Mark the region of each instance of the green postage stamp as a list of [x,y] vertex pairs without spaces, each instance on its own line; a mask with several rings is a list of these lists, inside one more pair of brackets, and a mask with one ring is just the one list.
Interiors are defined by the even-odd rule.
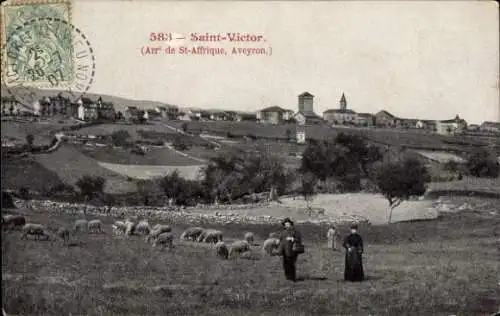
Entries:
[[[12,1],[2,5],[2,42],[3,64],[2,82],[17,99],[26,99],[20,92],[29,89],[50,89],[66,91],[73,95],[77,92],[84,93],[88,90],[93,80],[95,64],[92,47],[84,34],[71,23],[71,3],[67,1]],[[19,100],[29,103],[33,100]]]

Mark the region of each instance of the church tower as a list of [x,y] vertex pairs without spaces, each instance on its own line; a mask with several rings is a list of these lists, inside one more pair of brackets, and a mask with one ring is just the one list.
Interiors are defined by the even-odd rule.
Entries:
[[344,111],[347,109],[347,103],[344,93],[343,93],[341,98],[340,101],[340,108],[343,112]]

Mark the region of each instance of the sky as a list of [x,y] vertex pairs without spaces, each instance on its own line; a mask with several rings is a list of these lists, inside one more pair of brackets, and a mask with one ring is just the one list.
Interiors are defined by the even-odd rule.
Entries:
[[[134,99],[160,101],[185,107],[212,108],[252,111],[274,105],[296,110],[298,94],[307,91],[314,95],[314,111],[319,114],[328,109],[338,108],[341,95],[345,92],[348,107],[358,112],[377,112],[384,109],[399,117],[435,119],[449,119],[458,114],[470,123],[500,120],[499,85],[499,30],[498,3],[485,1],[379,2],[372,1],[354,2],[240,2],[78,1],[73,4],[72,21],[88,38],[95,53],[96,67],[95,80],[90,91]],[[258,56],[230,55],[224,56],[164,54],[142,56],[141,49],[148,45],[152,47],[206,46],[224,47],[230,51],[232,47],[272,47],[272,55]],[[195,32],[212,34],[232,32],[249,33],[264,36],[266,43],[192,43],[188,35]],[[189,38],[171,43],[149,41],[150,32],[169,32]]]

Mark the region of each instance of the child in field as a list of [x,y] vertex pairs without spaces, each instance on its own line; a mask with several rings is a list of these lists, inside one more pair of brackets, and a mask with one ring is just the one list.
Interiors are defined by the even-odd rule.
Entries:
[[335,225],[331,225],[327,233],[328,245],[328,247],[334,251],[338,250],[338,246],[339,240],[340,235],[336,226]]

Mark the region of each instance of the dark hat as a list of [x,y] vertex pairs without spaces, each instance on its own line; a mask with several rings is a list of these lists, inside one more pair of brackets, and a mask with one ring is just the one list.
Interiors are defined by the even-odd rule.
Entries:
[[284,219],[281,224],[284,226],[286,222],[289,222],[292,226],[294,225],[293,221],[289,218],[288,217]]
[[353,224],[349,227],[352,229],[356,229],[357,230],[358,229],[358,225],[357,224]]

